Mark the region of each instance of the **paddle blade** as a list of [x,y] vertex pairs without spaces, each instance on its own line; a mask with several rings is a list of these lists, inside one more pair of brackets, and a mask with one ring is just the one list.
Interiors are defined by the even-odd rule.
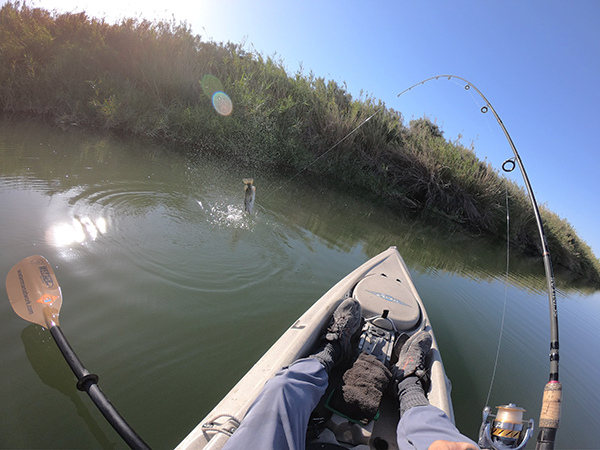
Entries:
[[58,325],[58,316],[62,303],[61,290],[50,264],[45,258],[39,255],[35,255],[26,258],[19,262],[10,271],[6,280],[7,293],[14,311],[22,318],[28,321],[49,328],[53,325]]

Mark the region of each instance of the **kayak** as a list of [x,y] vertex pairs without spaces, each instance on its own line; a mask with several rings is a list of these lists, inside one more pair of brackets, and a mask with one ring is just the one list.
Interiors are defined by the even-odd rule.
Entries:
[[[362,351],[372,354],[388,364],[401,341],[420,330],[427,330],[433,337],[432,349],[427,358],[430,380],[427,395],[429,402],[442,410],[454,421],[450,390],[450,382],[446,375],[434,333],[423,303],[419,296],[404,260],[394,246],[369,260],[341,280],[319,299],[297,320],[287,330],[219,403],[190,433],[175,450],[221,449],[238,426],[266,382],[282,368],[313,353],[336,308],[344,299],[352,297],[360,302],[365,325],[362,329],[360,344]],[[368,422],[354,420],[338,412],[331,412],[323,426],[326,431],[312,437],[318,442],[320,438],[330,443],[333,435],[338,444],[350,448],[360,445],[379,449],[383,440],[391,450],[396,448],[396,427],[399,419],[398,404],[391,389],[387,389],[382,397],[377,416]]]

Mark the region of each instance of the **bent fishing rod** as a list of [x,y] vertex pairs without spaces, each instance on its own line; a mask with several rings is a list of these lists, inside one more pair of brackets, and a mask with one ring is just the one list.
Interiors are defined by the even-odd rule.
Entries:
[[[477,87],[467,80],[461,77],[453,75],[439,75],[424,80],[412,86],[400,93],[398,97],[418,86],[432,80],[443,78],[460,80],[465,84],[464,89],[469,91],[472,87],[486,104],[480,109],[483,114],[491,111],[502,129],[515,157],[503,162],[502,169],[510,173],[518,165],[524,181],[532,207],[540,237],[547,284],[550,318],[550,368],[549,381],[544,388],[539,424],[540,430],[537,439],[536,450],[553,450],[560,419],[562,395],[562,387],[559,381],[559,347],[557,305],[553,270],[549,251],[543,225],[534,193],[524,166],[512,139],[498,114],[489,101]],[[491,410],[487,405],[484,411],[484,418],[481,430],[480,445],[488,444],[495,449],[514,448],[524,448],[529,436],[525,436],[522,427],[518,434],[513,424],[521,421],[523,409],[511,404],[499,408],[499,411],[493,422],[486,423]],[[533,432],[533,424],[531,420],[528,430],[529,435]]]
[[6,288],[9,299],[16,314],[27,321],[48,328],[58,347],[78,380],[76,386],[78,390],[85,391],[110,424],[130,447],[134,450],[150,450],[149,446],[145,443],[118,412],[98,386],[98,376],[89,372],[83,365],[68,342],[59,326],[59,314],[62,303],[62,293],[55,275],[48,261],[43,256],[35,255],[26,258],[15,265],[10,271],[6,280]]

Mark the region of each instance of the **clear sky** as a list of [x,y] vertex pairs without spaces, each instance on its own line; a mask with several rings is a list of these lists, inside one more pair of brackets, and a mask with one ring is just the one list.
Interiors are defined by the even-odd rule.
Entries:
[[[472,90],[468,91],[455,82],[442,79],[421,85],[398,98],[398,94],[414,84],[433,76],[447,74],[457,75],[471,81],[491,102],[508,130],[522,158],[539,204],[543,204],[573,225],[582,239],[600,256],[600,212],[597,201],[600,164],[598,127],[600,44],[600,0],[557,1],[487,0],[421,0],[403,1],[306,0],[290,2],[279,0],[172,0],[168,1],[142,0],[34,0],[31,5],[64,12],[80,12],[114,21],[124,17],[185,21],[205,40],[244,43],[246,49],[282,59],[290,74],[299,70],[346,84],[350,93],[357,98],[364,91],[404,114],[405,122],[427,115],[441,127],[447,138],[454,140],[462,135],[461,143],[469,146],[473,140],[477,155],[499,169],[503,161],[513,156],[502,131],[490,113],[483,115],[479,111],[483,103]],[[513,178],[521,181],[515,170]]]

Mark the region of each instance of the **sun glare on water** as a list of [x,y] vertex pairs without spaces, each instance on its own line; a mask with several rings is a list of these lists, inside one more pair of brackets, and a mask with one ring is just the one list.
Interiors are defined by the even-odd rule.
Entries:
[[101,217],[94,222],[88,217],[79,218],[75,216],[70,223],[61,223],[50,227],[46,233],[46,239],[48,243],[56,247],[63,247],[77,243],[82,244],[89,241],[94,241],[98,236],[106,233],[107,229],[107,223],[105,219]]

